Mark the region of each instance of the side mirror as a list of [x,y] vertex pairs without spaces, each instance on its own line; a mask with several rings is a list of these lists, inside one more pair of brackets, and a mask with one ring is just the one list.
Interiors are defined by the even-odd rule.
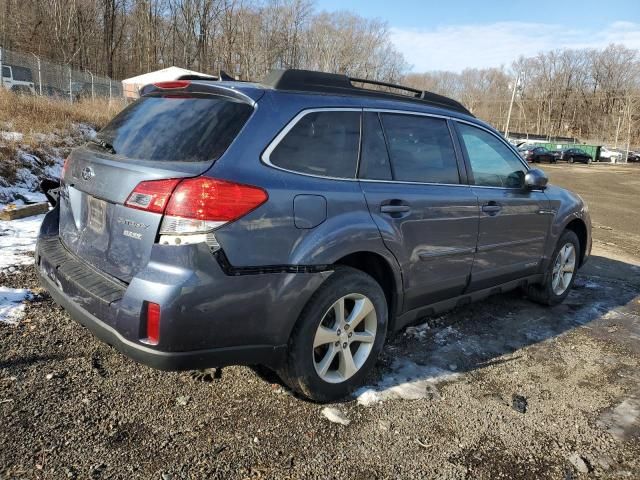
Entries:
[[531,169],[526,173],[524,181],[525,188],[531,190],[543,190],[547,187],[548,179],[546,175],[542,170],[538,169]]

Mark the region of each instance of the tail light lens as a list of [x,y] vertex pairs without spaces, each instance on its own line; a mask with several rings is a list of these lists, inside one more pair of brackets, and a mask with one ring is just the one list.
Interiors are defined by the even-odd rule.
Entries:
[[175,81],[167,81],[154,83],[153,85],[158,88],[167,90],[167,89],[171,90],[176,89],[183,89],[189,86],[192,82],[185,80],[177,80]]
[[60,177],[62,179],[64,179],[66,173],[70,162],[70,158],[68,156],[64,161]]
[[186,179],[175,179],[141,182],[130,195],[125,204],[130,207],[164,214],[160,229],[160,242],[172,244],[195,243],[204,241],[212,247],[218,246],[210,232],[226,223],[236,220],[246,215],[267,201],[268,195],[266,191],[259,187],[205,177],[197,177]]
[[178,179],[166,179],[168,180],[149,181],[141,182],[129,196],[125,204],[128,207],[144,210],[156,213],[163,213],[173,191],[180,180]]

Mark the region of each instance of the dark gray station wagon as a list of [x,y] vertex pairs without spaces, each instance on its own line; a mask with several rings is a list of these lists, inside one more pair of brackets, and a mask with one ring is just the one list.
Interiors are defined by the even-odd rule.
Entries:
[[160,369],[175,370],[239,364],[261,364],[275,369],[294,390],[314,400],[327,401],[342,397],[359,385],[374,364],[387,336],[422,317],[520,286],[532,299],[552,306],[566,298],[578,268],[586,261],[592,247],[588,209],[577,195],[548,184],[543,172],[531,168],[494,129],[472,116],[460,103],[442,96],[398,86],[378,85],[401,93],[389,93],[365,87],[375,82],[316,72],[287,70],[273,72],[262,84],[191,79],[146,86],[141,99],[124,110],[87,145],[74,151],[66,161],[56,207],[45,218],[37,245],[36,260],[43,283],[55,300],[95,335],[137,361]]

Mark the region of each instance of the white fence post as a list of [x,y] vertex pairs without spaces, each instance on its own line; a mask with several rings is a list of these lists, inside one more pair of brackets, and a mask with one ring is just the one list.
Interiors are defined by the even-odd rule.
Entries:
[[4,87],[3,86],[3,79],[2,68],[2,64],[3,56],[2,55],[3,51],[1,47],[0,48],[0,88]]
[[69,91],[70,99],[71,103],[73,103],[73,99],[72,80],[72,72],[71,65],[69,65]]
[[30,54],[36,58],[37,62],[38,74],[39,94],[41,96],[43,95],[42,86],[41,67],[41,62],[39,56],[38,56],[33,53]]

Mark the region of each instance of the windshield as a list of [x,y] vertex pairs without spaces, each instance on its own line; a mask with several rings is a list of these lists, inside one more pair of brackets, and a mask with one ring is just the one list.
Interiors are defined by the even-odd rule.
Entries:
[[137,159],[161,161],[177,161],[194,162],[218,159],[233,141],[254,110],[251,105],[225,97],[212,95],[204,95],[196,97],[144,97],[129,106],[113,119],[97,136],[98,140],[104,142],[116,154]]

